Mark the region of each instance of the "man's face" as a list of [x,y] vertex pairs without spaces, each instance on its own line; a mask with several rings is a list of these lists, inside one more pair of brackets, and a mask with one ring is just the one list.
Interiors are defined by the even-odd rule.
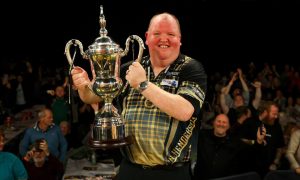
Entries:
[[244,99],[242,95],[238,95],[234,96],[234,105],[235,107],[239,107],[244,105]]
[[69,128],[67,124],[62,124],[64,123],[60,124],[60,128],[62,133],[64,136],[68,134],[69,132]]
[[47,110],[46,112],[45,110],[45,115],[41,120],[41,122],[48,126],[50,126],[53,122],[53,116],[52,112]]
[[63,87],[62,86],[58,86],[55,90],[55,95],[59,98],[63,98],[65,94],[65,91]]
[[36,163],[40,163],[45,161],[46,156],[45,152],[41,150],[36,150],[34,147],[33,149],[33,161]]
[[150,55],[153,59],[164,60],[171,60],[169,59],[175,60],[178,56],[180,51],[181,41],[181,36],[179,26],[177,22],[173,17],[169,15],[164,14],[156,17],[152,20],[148,30],[146,33],[146,43],[148,46]]
[[275,121],[278,117],[279,111],[278,107],[277,107],[273,105],[272,105],[269,110],[268,112],[267,110],[267,115],[266,119],[269,124],[273,125]]
[[226,136],[226,133],[230,126],[229,124],[229,120],[227,116],[222,114],[221,114],[217,116],[214,121],[213,126],[214,130],[214,134],[219,137],[223,137]]

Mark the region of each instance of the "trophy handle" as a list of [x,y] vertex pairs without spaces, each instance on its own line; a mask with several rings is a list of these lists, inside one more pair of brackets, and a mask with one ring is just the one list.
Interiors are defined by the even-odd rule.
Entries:
[[126,55],[127,55],[128,51],[129,51],[129,47],[130,41],[133,42],[133,40],[137,40],[139,44],[139,53],[137,59],[138,62],[140,62],[143,54],[143,51],[145,48],[143,41],[139,36],[135,35],[132,35],[128,37],[125,44],[126,46],[124,51],[122,52],[121,52],[120,56],[122,57]]
[[70,68],[72,68],[74,64],[74,58],[76,57],[71,58],[70,51],[70,49],[71,45],[78,46],[80,50],[80,53],[84,59],[88,59],[86,54],[83,50],[83,46],[81,42],[80,41],[76,39],[71,39],[73,40],[69,40],[66,45],[65,48],[65,54],[67,58],[68,62],[70,66]]

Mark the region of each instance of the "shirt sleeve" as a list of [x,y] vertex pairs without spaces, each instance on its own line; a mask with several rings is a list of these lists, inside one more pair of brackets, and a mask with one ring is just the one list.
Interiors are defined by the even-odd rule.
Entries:
[[205,98],[206,91],[207,87],[207,76],[203,66],[200,62],[193,59],[192,60],[185,64],[183,66],[179,75],[179,85],[178,94],[185,98],[186,99],[193,105],[195,110],[194,114],[198,114],[199,113]]
[[13,164],[13,173],[16,179],[17,180],[26,180],[28,179],[28,175],[26,170],[21,160],[17,157],[16,156]]
[[25,132],[24,136],[20,143],[19,148],[19,152],[22,158],[23,157],[26,155],[26,154],[28,150],[28,148],[30,144],[30,129],[27,129]]
[[295,157],[297,152],[297,151],[300,147],[300,130],[298,130],[294,132],[291,136],[286,154],[286,156],[289,161],[291,165],[291,168],[294,169],[299,168],[300,166],[299,161],[298,163]]

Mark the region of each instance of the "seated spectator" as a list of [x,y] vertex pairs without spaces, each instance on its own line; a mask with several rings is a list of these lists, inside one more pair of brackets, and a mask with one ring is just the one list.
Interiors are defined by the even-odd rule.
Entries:
[[38,114],[38,120],[34,126],[35,127],[28,128],[25,132],[24,136],[20,143],[19,150],[20,156],[24,157],[29,149],[31,144],[32,144],[36,141],[35,140],[43,138],[46,140],[49,147],[49,150],[52,155],[60,159],[61,162],[64,162],[67,150],[67,142],[61,131],[59,127],[54,124],[53,121],[52,111],[46,108],[41,110]]
[[0,132],[0,179],[3,180],[27,180],[28,178],[27,172],[21,160],[15,155],[9,152],[3,152],[4,145],[5,139],[5,135],[3,131],[1,129]]
[[81,144],[79,140],[73,137],[75,137],[71,132],[71,126],[69,122],[65,121],[61,121],[59,126],[60,126],[61,131],[65,138],[68,144],[67,152],[68,151],[69,151],[74,148],[79,148],[77,147],[81,146]]
[[56,180],[61,179],[62,176],[64,172],[63,165],[57,158],[50,153],[48,147],[47,142],[43,139],[37,139],[30,149],[23,158],[23,162],[27,170],[28,174],[30,180]]
[[232,175],[244,173],[248,171],[247,166],[248,163],[246,155],[247,156],[248,149],[254,150],[259,149],[260,145],[258,144],[263,144],[263,140],[265,136],[265,130],[264,128],[261,135],[259,129],[257,129],[257,139],[250,145],[246,144],[238,138],[231,136],[227,133],[230,127],[228,116],[224,114],[218,114],[214,120],[212,130],[204,130],[200,131],[199,135],[197,153],[197,162],[195,168],[194,167],[195,180],[198,179],[205,180],[207,179],[224,177]]

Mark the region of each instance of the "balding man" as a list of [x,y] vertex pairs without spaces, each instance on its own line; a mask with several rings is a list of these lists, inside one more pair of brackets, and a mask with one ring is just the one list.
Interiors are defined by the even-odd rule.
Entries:
[[[201,130],[199,136],[198,142],[197,157],[197,162],[195,167],[194,172],[196,179],[207,180],[205,179],[217,178],[243,173],[247,171],[246,169],[243,169],[245,162],[245,150],[255,146],[250,146],[239,139],[231,136],[227,133],[230,127],[229,119],[226,114],[220,114],[215,117],[213,124],[213,129],[209,130]],[[265,135],[264,130],[261,135],[258,128],[257,133],[257,141],[256,145],[262,144]]]
[[60,159],[60,161],[64,162],[67,150],[67,142],[60,129],[60,128],[53,123],[53,115],[51,110],[46,108],[47,109],[42,109],[38,114],[38,120],[34,126],[35,127],[29,128],[27,129],[22,140],[21,139],[19,150],[21,156],[24,157],[29,149],[29,146],[34,143],[37,139],[44,139],[47,141],[50,152],[52,155]]

